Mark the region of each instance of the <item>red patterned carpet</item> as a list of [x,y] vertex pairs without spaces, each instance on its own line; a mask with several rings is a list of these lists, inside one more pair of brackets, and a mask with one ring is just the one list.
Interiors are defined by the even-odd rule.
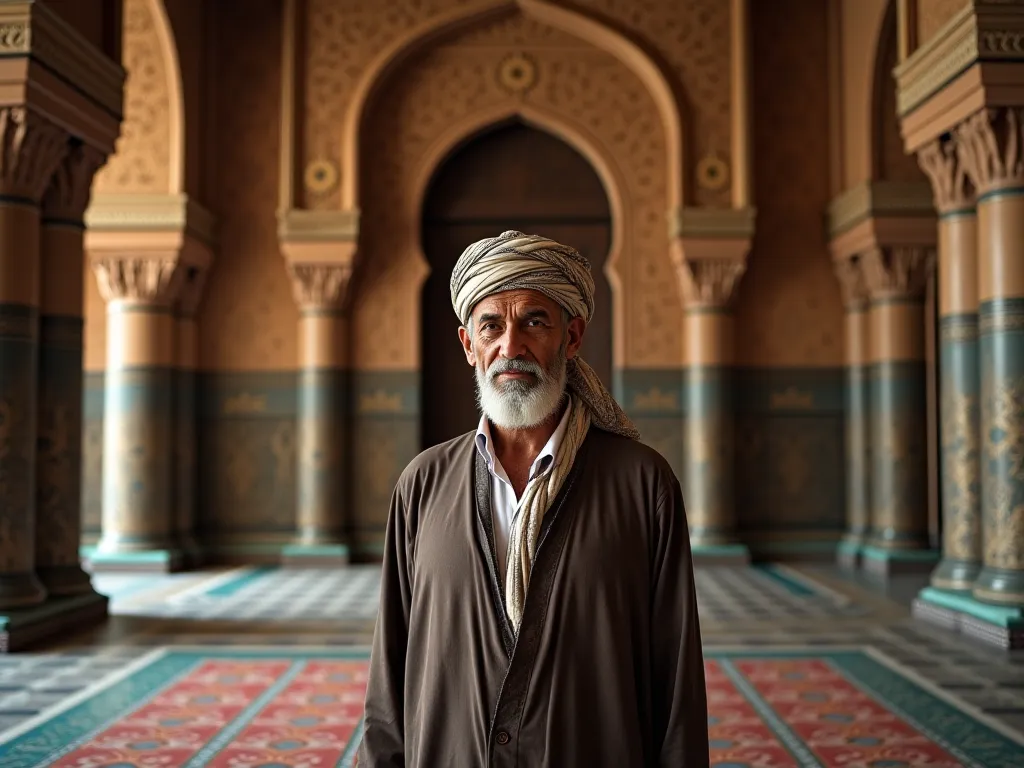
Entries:
[[[58,709],[0,737],[0,765],[9,768],[50,765],[66,768],[157,768],[210,766],[214,768],[327,768],[354,766],[366,683],[366,651],[243,650],[239,649],[160,650]],[[905,766],[974,766],[978,768],[1020,768],[1024,763],[1024,748],[1013,736],[982,720],[874,654],[859,650],[825,652],[807,649],[796,651],[707,652],[712,765],[721,768],[816,766],[851,768],[901,768]]]

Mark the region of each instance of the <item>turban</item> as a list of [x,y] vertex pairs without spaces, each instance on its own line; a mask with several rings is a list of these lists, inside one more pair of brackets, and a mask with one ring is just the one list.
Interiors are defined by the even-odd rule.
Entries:
[[[487,296],[508,290],[535,290],[555,301],[573,317],[580,317],[589,323],[594,311],[594,283],[588,261],[575,249],[538,235],[529,235],[516,231],[506,231],[497,237],[484,239],[470,245],[460,257],[452,273],[450,288],[453,307],[462,325],[468,325],[474,307]],[[570,395],[568,428],[553,462],[546,472],[529,484],[510,532],[505,583],[506,610],[514,629],[518,631],[543,516],[565,482],[590,425],[637,440],[639,433],[588,364],[577,355],[566,363],[567,387]]]

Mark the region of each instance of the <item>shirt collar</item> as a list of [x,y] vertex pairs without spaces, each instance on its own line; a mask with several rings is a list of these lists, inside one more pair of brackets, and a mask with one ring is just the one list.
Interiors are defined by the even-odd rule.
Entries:
[[[567,404],[559,423],[547,442],[542,448],[531,467],[529,476],[531,480],[550,465],[554,460],[561,442],[567,430],[571,405],[571,400]],[[480,452],[487,462],[489,470],[493,473],[498,462],[494,450],[490,424],[485,414],[480,420],[476,434],[476,444]]]

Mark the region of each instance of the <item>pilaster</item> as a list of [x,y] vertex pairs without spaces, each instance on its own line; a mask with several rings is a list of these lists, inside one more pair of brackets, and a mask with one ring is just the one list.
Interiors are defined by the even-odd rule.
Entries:
[[100,291],[107,304],[107,362],[105,380],[102,536],[95,552],[90,558],[94,569],[176,570],[186,562],[180,538],[178,463],[195,450],[181,447],[176,409],[179,358],[176,310],[187,286],[195,287],[195,274],[209,270],[212,261],[213,223],[209,214],[184,195],[160,196],[106,196],[95,199],[88,212],[87,250]]
[[747,562],[750,553],[737,536],[733,483],[734,469],[733,375],[735,355],[732,303],[745,270],[753,233],[755,214],[752,209],[721,211],[685,209],[673,217],[672,253],[684,306],[684,394],[687,402],[686,445],[683,485],[686,492],[691,543],[696,558],[706,562]]
[[350,551],[345,515],[348,473],[346,447],[349,432],[348,391],[348,325],[346,312],[349,286],[357,255],[356,218],[345,214],[291,210],[281,216],[279,232],[296,303],[300,309],[299,330],[300,379],[298,417],[298,482],[295,541],[282,552],[284,564],[331,567],[348,562]]

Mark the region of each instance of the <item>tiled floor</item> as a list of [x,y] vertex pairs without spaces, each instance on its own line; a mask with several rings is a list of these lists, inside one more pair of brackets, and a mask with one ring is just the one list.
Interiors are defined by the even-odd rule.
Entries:
[[[81,637],[66,638],[41,651],[0,657],[0,745],[4,740],[3,732],[33,718],[45,718],[48,708],[68,703],[69,698],[140,661],[153,650],[188,646],[313,647],[365,646],[371,637],[379,586],[379,572],[374,566],[358,566],[340,572],[244,568],[218,570],[162,577],[96,576],[96,588],[112,597],[110,622]],[[753,568],[698,568],[697,584],[704,642],[707,649],[818,649],[822,652],[865,648],[946,696],[967,712],[993,720],[1024,734],[1024,652],[1001,651],[909,618],[909,599],[921,585],[912,578],[880,586],[829,567],[778,566]]]

